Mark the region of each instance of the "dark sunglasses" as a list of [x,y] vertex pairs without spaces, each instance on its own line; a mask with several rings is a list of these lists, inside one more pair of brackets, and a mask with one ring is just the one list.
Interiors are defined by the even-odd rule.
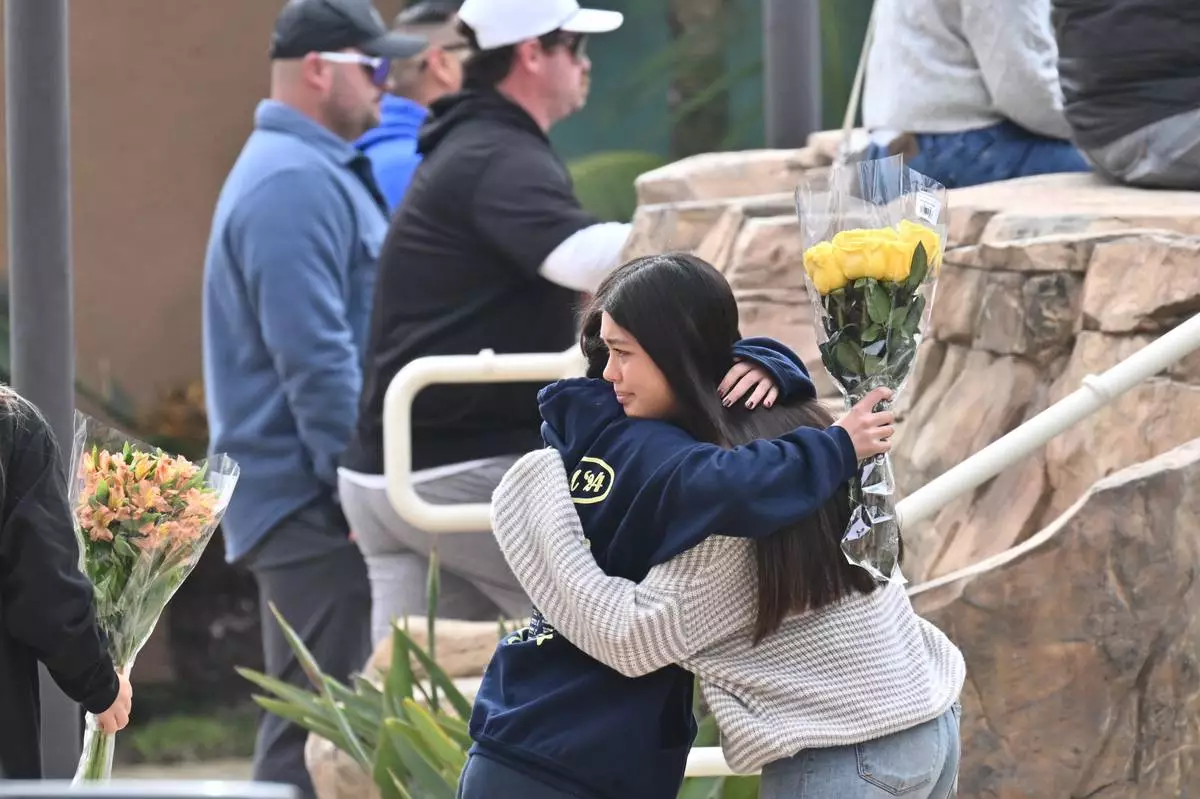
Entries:
[[548,50],[561,46],[568,50],[574,59],[580,59],[586,55],[587,34],[569,33],[556,31],[539,38],[543,48]]
[[391,70],[391,60],[386,58],[369,56],[357,53],[331,52],[323,52],[318,54],[322,60],[337,63],[351,63],[360,65],[368,75],[373,85],[379,88],[383,88],[387,85]]

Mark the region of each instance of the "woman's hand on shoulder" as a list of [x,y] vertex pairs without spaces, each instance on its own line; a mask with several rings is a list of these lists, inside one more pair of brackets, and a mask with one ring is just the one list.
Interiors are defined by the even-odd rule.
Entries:
[[749,410],[761,405],[771,407],[778,399],[779,391],[770,372],[763,367],[749,361],[738,360],[719,384],[718,391],[725,407],[730,407],[735,403],[743,400]]

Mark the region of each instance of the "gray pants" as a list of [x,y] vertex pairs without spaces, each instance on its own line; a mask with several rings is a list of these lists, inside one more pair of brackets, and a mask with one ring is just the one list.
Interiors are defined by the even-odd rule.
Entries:
[[[343,472],[339,478],[339,496],[356,541],[366,561],[372,592],[372,639],[377,643],[388,636],[392,620],[407,615],[426,615],[429,555],[435,543],[438,551],[440,588],[437,607],[438,617],[478,621],[525,617],[530,612],[530,603],[504,559],[491,532],[430,534],[414,528],[395,512],[382,486],[366,486]],[[419,497],[436,504],[489,502],[497,484],[519,455],[492,458],[457,472],[430,471],[439,477],[417,472],[413,482]]]
[[1149,188],[1200,190],[1200,108],[1164,119],[1133,132],[1104,147],[1088,149],[1087,154],[1099,172],[1122,183]]
[[[288,624],[296,631],[325,673],[343,683],[362,669],[371,654],[370,624],[370,593],[362,555],[348,539],[348,528],[339,508],[329,500],[316,502],[291,515],[274,528],[243,562],[255,575],[259,590],[265,669],[267,674],[306,690],[316,690],[303,672],[269,607],[274,604]],[[303,797],[316,797],[305,763],[304,753],[307,731],[272,714],[262,714],[258,730],[253,763],[254,780],[295,785]]]

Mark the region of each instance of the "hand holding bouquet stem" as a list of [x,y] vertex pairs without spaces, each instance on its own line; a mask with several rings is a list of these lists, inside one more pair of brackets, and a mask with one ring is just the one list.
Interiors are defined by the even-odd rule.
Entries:
[[110,708],[96,717],[97,725],[101,732],[108,735],[114,735],[127,726],[132,711],[132,687],[126,671],[118,671],[118,694]]
[[885,386],[874,389],[854,405],[855,406],[834,424],[843,428],[848,433],[859,461],[864,461],[887,452],[891,447],[890,441],[894,433],[894,415],[889,409],[893,391]]

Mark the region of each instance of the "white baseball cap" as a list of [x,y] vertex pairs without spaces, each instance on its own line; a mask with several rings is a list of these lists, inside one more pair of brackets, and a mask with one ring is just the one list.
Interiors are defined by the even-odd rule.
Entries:
[[495,49],[538,37],[556,30],[584,34],[608,33],[619,28],[623,22],[623,13],[613,11],[581,8],[576,0],[465,0],[458,13],[458,18],[472,29],[481,50]]

